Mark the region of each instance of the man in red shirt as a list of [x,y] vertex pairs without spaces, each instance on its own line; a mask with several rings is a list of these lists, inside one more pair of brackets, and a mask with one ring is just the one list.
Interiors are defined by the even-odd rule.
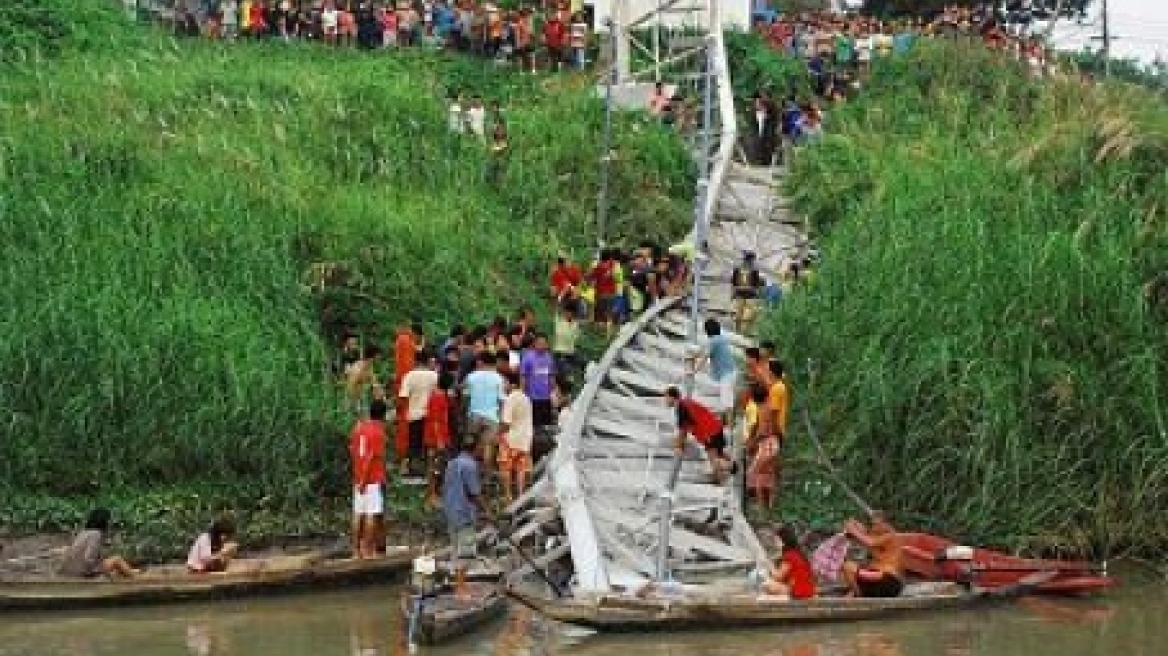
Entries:
[[600,255],[600,259],[589,272],[589,278],[595,287],[596,295],[594,317],[595,322],[604,324],[610,329],[613,316],[613,305],[617,292],[616,269],[618,265],[612,252],[605,249]]
[[676,418],[678,431],[674,447],[679,456],[685,452],[686,438],[690,434],[705,449],[713,470],[715,484],[720,484],[726,472],[733,472],[733,466],[724,451],[727,445],[722,422],[712,410],[693,399],[682,398],[680,391],[676,386],[669,386],[665,392],[666,403],[672,408],[676,408]]
[[352,553],[355,558],[376,558],[383,549],[384,531],[384,485],[386,481],[386,436],[385,419],[388,408],[383,400],[375,400],[370,404],[370,419],[358,420],[351,433],[349,449],[352,462],[353,492]]
[[558,71],[564,60],[564,52],[567,40],[567,28],[559,12],[553,12],[547,17],[543,31],[544,42],[549,62],[549,66],[552,71]]
[[582,275],[578,267],[566,258],[562,256],[557,258],[556,263],[550,274],[550,286],[552,295],[557,305],[562,307],[565,300],[571,300],[577,297],[577,289],[582,281]]

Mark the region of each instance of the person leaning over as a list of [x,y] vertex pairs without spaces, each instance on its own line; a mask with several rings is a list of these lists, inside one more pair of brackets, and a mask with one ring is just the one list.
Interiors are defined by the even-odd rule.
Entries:
[[678,430],[674,448],[678,455],[684,454],[687,436],[691,435],[703,446],[711,463],[715,484],[721,483],[727,471],[733,472],[733,467],[725,454],[726,440],[722,423],[718,416],[708,408],[695,400],[683,398],[678,387],[670,386],[665,391],[665,397],[668,406],[676,409],[676,418]]
[[229,517],[220,517],[212,522],[207,531],[199,534],[189,552],[186,564],[191,573],[202,574],[220,572],[226,572],[230,563],[238,554],[239,546],[234,540],[236,530],[234,521]]

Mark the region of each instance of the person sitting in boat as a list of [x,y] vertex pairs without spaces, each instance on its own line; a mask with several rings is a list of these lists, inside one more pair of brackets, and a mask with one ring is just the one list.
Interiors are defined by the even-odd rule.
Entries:
[[187,563],[188,570],[193,573],[201,573],[224,572],[228,569],[230,562],[238,554],[239,546],[234,540],[235,534],[235,525],[232,519],[225,517],[221,517],[212,522],[207,531],[200,534],[192,546],[188,556]]
[[783,596],[798,600],[813,598],[816,594],[816,581],[810,562],[803,550],[793,528],[784,524],[777,529],[777,537],[780,543],[781,554],[776,564],[776,568],[769,579],[762,584],[764,594],[775,596]]
[[843,563],[841,572],[850,592],[850,596],[884,598],[893,598],[899,596],[904,587],[904,575],[901,555],[902,545],[896,531],[882,512],[874,511],[871,515],[870,527],[866,527],[856,519],[849,519],[844,526],[844,534],[863,545],[870,552],[870,559],[867,565],[848,560]]
[[76,535],[72,544],[65,550],[58,571],[62,576],[88,578],[94,578],[102,576],[119,576],[128,578],[138,574],[139,570],[133,568],[120,556],[103,557],[102,552],[105,537],[109,530],[110,510],[103,508],[96,508],[91,511],[87,519],[83,530]]
[[678,430],[674,448],[678,455],[684,454],[687,435],[691,435],[705,448],[713,469],[715,484],[720,484],[728,470],[732,474],[733,466],[724,452],[727,445],[722,422],[716,414],[704,405],[691,398],[682,398],[681,391],[675,386],[670,386],[665,391],[666,402],[669,407],[676,408],[676,418]]

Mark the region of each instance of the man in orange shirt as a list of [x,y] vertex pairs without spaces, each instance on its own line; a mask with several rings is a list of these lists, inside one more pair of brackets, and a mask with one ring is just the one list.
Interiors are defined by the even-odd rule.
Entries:
[[374,558],[383,550],[384,531],[384,486],[386,479],[385,446],[386,439],[385,420],[388,409],[384,401],[376,400],[371,403],[369,419],[358,420],[351,433],[349,449],[352,462],[353,495],[352,550],[354,558]]
[[395,426],[395,452],[398,462],[404,462],[408,454],[409,439],[407,414],[408,408],[408,399],[399,398],[402,381],[407,373],[414,369],[416,360],[416,346],[414,336],[409,327],[403,325],[398,327],[394,343],[394,372],[392,398],[396,399]]

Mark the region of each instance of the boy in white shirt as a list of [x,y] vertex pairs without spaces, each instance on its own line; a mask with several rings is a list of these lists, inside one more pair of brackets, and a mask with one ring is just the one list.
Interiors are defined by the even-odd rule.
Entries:
[[507,395],[504,400],[501,415],[501,433],[499,443],[499,464],[504,502],[510,504],[518,495],[522,494],[532,467],[531,452],[534,431],[531,401],[523,390],[519,374],[512,372],[506,378]]

